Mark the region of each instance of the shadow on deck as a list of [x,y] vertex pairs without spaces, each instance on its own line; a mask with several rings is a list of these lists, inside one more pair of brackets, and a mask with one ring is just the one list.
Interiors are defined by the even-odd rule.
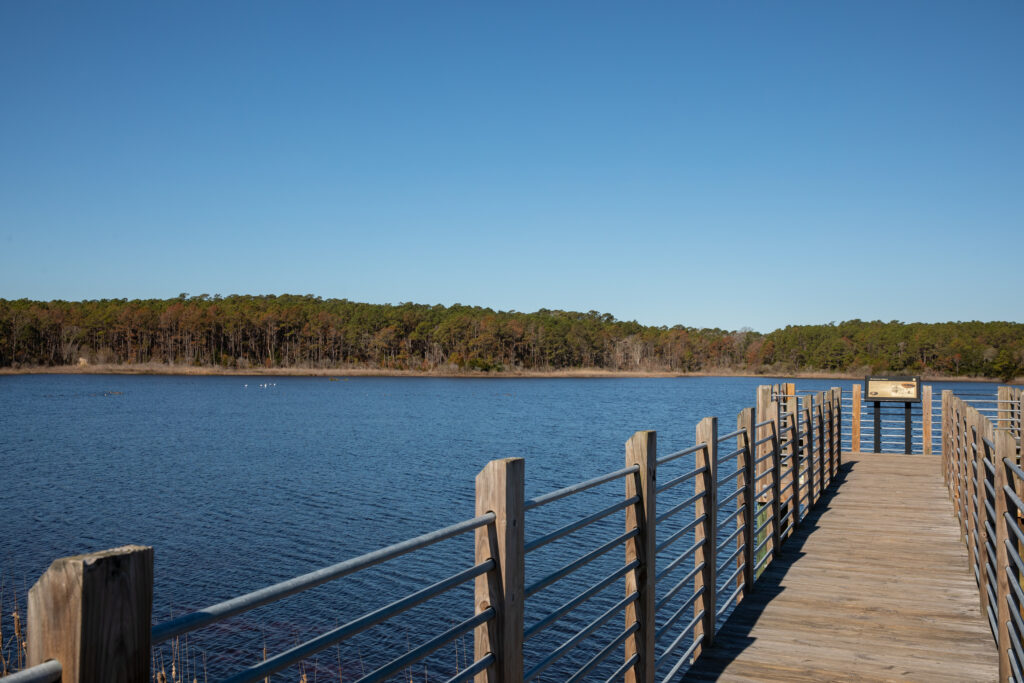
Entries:
[[834,485],[782,546],[781,556],[767,566],[754,591],[735,610],[716,636],[715,643],[685,675],[684,680],[777,681],[996,680],[997,662],[992,637],[980,612],[976,584],[967,572],[967,561],[935,457],[851,454],[843,464]]

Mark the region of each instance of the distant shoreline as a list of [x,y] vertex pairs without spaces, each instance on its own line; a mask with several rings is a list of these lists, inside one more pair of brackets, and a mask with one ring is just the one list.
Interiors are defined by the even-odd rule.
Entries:
[[[403,370],[373,368],[252,368],[242,369],[211,366],[189,366],[146,363],[142,364],[102,364],[0,368],[0,375],[56,374],[77,375],[145,375],[200,376],[345,377],[423,377],[446,378],[668,378],[701,377],[780,377],[800,379],[862,380],[862,374],[817,372],[765,373],[739,372],[723,368],[705,371],[689,372],[655,371],[618,371],[589,368],[550,370],[521,370],[498,372],[437,370],[431,371]],[[998,378],[970,377],[951,377],[925,374],[921,378],[928,381],[973,382],[999,382]],[[1012,383],[1020,383],[1020,377]]]

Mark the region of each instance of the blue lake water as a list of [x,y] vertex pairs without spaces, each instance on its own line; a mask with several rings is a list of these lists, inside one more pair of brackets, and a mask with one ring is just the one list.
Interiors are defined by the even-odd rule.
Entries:
[[[154,620],[159,621],[473,516],[474,477],[491,458],[525,457],[527,498],[624,466],[624,443],[635,430],[656,429],[660,454],[693,445],[696,422],[707,415],[719,416],[723,433],[734,428],[737,411],[753,404],[756,386],[781,380],[766,378],[566,379],[316,378],[85,376],[0,376],[0,574],[4,640],[13,632],[9,615],[53,558],[133,543],[155,548]],[[470,534],[246,614],[192,635],[181,645],[176,667],[201,681],[225,674],[298,642],[473,564]],[[468,584],[325,652],[304,666],[310,680],[352,680],[473,613],[472,588]],[[620,513],[527,557],[527,583],[623,532]],[[527,540],[623,498],[622,480],[527,514]],[[620,583],[527,643],[527,669],[623,596]],[[527,625],[622,565],[619,549],[527,602]],[[472,661],[472,636],[467,636],[399,676],[403,680],[444,680]],[[582,646],[547,669],[537,680],[562,681],[623,629],[619,614]],[[801,380],[798,389],[850,388],[850,381]],[[946,383],[934,388],[991,392],[994,385]],[[593,674],[602,681],[623,659],[615,655]],[[154,656],[168,668],[173,655],[166,647]],[[674,464],[679,474],[692,467],[692,459]],[[299,680],[297,669],[274,680]]]

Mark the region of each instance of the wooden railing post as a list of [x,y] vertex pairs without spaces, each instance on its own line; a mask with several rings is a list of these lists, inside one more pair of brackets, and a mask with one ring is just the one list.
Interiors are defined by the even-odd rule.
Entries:
[[737,588],[742,587],[737,596],[737,605],[754,587],[754,567],[755,563],[754,550],[756,539],[754,534],[756,511],[754,472],[753,464],[756,456],[753,446],[755,439],[755,408],[746,408],[739,413],[737,419],[737,428],[744,431],[737,438],[737,448],[741,449],[737,467],[744,472],[737,478],[737,486],[743,488],[745,492],[742,498],[745,509],[743,514],[737,519],[737,523],[743,530],[739,533],[737,541],[743,549],[737,560],[737,568],[742,565],[744,569],[737,577]]
[[977,511],[978,519],[976,528],[977,534],[977,542],[976,555],[978,569],[980,606],[982,615],[988,614],[986,608],[989,603],[988,588],[991,578],[988,571],[988,554],[986,545],[989,538],[986,521],[991,525],[985,503],[987,499],[987,488],[984,486],[988,471],[984,464],[985,457],[989,447],[984,442],[984,438],[991,435],[987,433],[987,428],[991,423],[975,408],[972,412],[973,422],[975,429],[976,453],[977,491],[978,500]]
[[799,429],[800,424],[799,415],[799,403],[794,397],[790,406],[789,423],[792,427],[789,433],[789,453],[790,457],[792,486],[790,490],[792,503],[791,507],[792,515],[790,523],[791,535],[800,521],[801,498],[800,491],[801,487],[800,480],[801,473],[799,443],[800,434]]
[[495,513],[495,522],[479,528],[475,531],[475,561],[479,564],[491,559],[495,560],[496,567],[475,579],[475,605],[477,614],[491,606],[495,611],[495,617],[476,628],[474,636],[474,653],[476,661],[493,652],[496,660],[492,666],[475,676],[476,683],[520,683],[523,678],[524,556],[524,484],[525,466],[522,457],[489,461],[476,478],[476,515]]
[[638,629],[625,640],[625,657],[627,661],[636,653],[638,662],[625,673],[627,683],[653,683],[655,670],[655,630],[656,492],[656,431],[637,431],[626,443],[626,467],[637,465],[640,471],[626,478],[626,498],[638,496],[641,501],[626,508],[626,531],[637,529],[638,534],[626,542],[626,563],[638,562],[638,567],[625,575],[626,598],[637,592],[638,597],[625,608],[625,621],[627,630],[636,622]]
[[[772,414],[769,410],[769,406],[771,402],[771,387],[768,385],[760,385],[756,390],[755,414],[756,424],[770,419]],[[755,464],[755,476],[759,476],[765,471],[772,467],[769,460]],[[755,461],[762,456],[768,453],[770,449],[770,444],[762,444],[756,447]],[[755,429],[755,441],[760,439],[761,429]]]
[[994,483],[995,493],[995,516],[994,525],[997,535],[995,540],[996,550],[996,575],[997,619],[997,640],[999,660],[999,681],[1006,681],[1013,675],[1009,658],[1009,650],[1012,646],[1009,632],[1010,608],[1008,599],[1010,590],[1008,576],[1006,570],[1010,564],[1007,541],[1016,542],[1016,537],[1009,528],[1006,514],[1008,510],[1016,510],[1016,506],[1005,491],[1008,483],[1016,479],[1004,461],[1016,462],[1016,446],[1015,439],[1009,429],[996,430],[994,442],[995,446],[994,462],[996,474]]
[[1011,392],[1010,386],[999,386],[997,389],[997,413],[996,426],[1000,428],[1007,428],[1010,423],[1010,412],[1009,407]]
[[923,385],[922,390],[922,453],[929,456],[932,452],[932,385]]
[[706,417],[696,427],[696,444],[706,444],[706,448],[699,449],[696,453],[696,469],[704,468],[703,473],[695,478],[695,495],[704,493],[695,503],[695,518],[706,517],[695,529],[695,543],[703,542],[695,552],[695,566],[703,565],[702,571],[697,574],[694,580],[694,593],[701,593],[694,606],[695,618],[701,617],[694,628],[694,640],[703,637],[702,643],[694,649],[694,659],[713,644],[716,614],[717,496],[716,476],[717,454],[717,417]]
[[120,683],[144,683],[150,680],[150,637],[153,587],[153,549],[145,546],[129,545],[114,549],[55,560],[30,590],[28,598],[28,617],[27,662],[30,667],[54,658],[62,665],[62,683],[89,683],[95,681],[112,681]]
[[835,452],[835,461],[837,472],[842,463],[842,440],[841,436],[842,432],[842,387],[834,387],[832,390],[833,418],[832,433]]
[[854,383],[852,389],[851,434],[851,451],[856,452],[861,452],[861,414],[862,386],[858,383]]
[[952,461],[950,443],[950,431],[949,427],[950,423],[949,415],[950,409],[949,398],[953,393],[949,390],[943,390],[941,393],[941,419],[940,434],[941,464],[944,483],[946,484],[950,499],[955,502],[954,491],[952,485]]
[[771,502],[772,530],[772,563],[779,558],[781,551],[781,482],[781,454],[779,434],[779,411],[777,402],[772,402],[767,407],[767,411],[772,420],[772,440],[768,442],[773,454],[770,460],[773,472],[771,476],[772,486]]
[[[825,404],[824,395],[822,392],[821,398],[815,407],[815,413],[813,418],[817,427],[818,433],[817,445],[818,449],[819,472],[821,473],[821,480],[822,484],[819,498],[833,481],[833,475],[831,465],[831,457],[826,458],[826,442],[831,450],[830,434],[825,430],[824,413]],[[828,482],[824,481],[828,473]]]
[[820,477],[822,473],[815,474],[814,444],[813,397],[808,395],[805,402],[802,419],[806,425],[806,433],[803,446],[807,470],[807,509],[812,508],[820,495]]
[[975,514],[971,513],[976,510],[974,503],[976,492],[975,484],[977,480],[973,474],[974,455],[971,448],[974,441],[972,430],[972,421],[968,418],[969,410],[964,403],[960,414],[963,439],[963,456],[965,480],[965,487],[964,514],[967,524],[966,544],[968,550],[969,570],[973,576],[976,560],[975,551],[976,547],[975,538]]
[[[954,432],[953,433],[957,474],[959,481],[959,511],[964,542],[968,547],[968,554],[970,554],[970,536],[973,526],[969,512],[968,503],[972,488],[970,479],[967,475],[966,420],[964,412],[966,405],[960,398],[952,398],[953,410],[952,415]],[[969,560],[973,564],[973,557]]]

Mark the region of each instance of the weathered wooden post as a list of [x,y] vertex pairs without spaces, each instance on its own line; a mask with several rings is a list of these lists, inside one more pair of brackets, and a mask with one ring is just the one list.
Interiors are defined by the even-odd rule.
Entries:
[[756,539],[754,533],[756,514],[754,471],[755,449],[753,445],[755,441],[755,408],[745,408],[737,416],[737,428],[744,431],[737,438],[737,449],[740,450],[738,466],[743,472],[737,479],[737,486],[744,489],[743,497],[744,513],[738,518],[737,523],[743,530],[738,534],[738,542],[744,550],[737,559],[737,568],[742,564],[744,568],[737,577],[737,589],[742,583],[742,587],[737,596],[737,605],[754,587],[754,567],[755,563],[754,550]]
[[476,478],[476,515],[494,513],[495,521],[475,531],[475,560],[477,564],[493,559],[496,567],[475,579],[475,604],[477,614],[490,607],[495,610],[495,617],[476,628],[474,635],[474,656],[478,660],[493,652],[496,662],[475,677],[476,683],[520,683],[523,678],[523,661],[522,657],[524,602],[524,483],[525,467],[523,458],[507,458],[488,462]]
[[814,464],[814,445],[813,396],[807,395],[802,418],[806,425],[806,432],[803,445],[805,461],[807,468],[807,509],[813,507],[820,494],[820,472],[816,476]]
[[[756,390],[755,415],[756,423],[764,422],[771,419],[773,413],[768,409],[771,402],[771,389],[770,385],[760,385]],[[755,476],[760,476],[762,473],[771,468],[771,462],[768,460],[761,462],[756,462],[757,459],[769,452],[770,444],[761,444],[756,447],[755,468]],[[755,429],[755,436],[760,434],[761,429]],[[768,499],[763,499],[760,503],[766,503]],[[760,435],[756,440],[760,440]]]
[[794,395],[790,409],[789,423],[791,427],[789,435],[789,446],[791,481],[792,485],[790,493],[792,516],[790,522],[790,537],[800,521],[800,511],[801,507],[800,498],[800,491],[801,485],[800,481],[801,473],[799,445],[800,432],[799,403]]
[[862,386],[858,383],[854,383],[852,389],[851,442],[851,452],[861,452],[861,414]]
[[954,498],[954,492],[951,485],[952,481],[952,461],[950,443],[950,420],[949,416],[950,410],[949,398],[953,393],[949,390],[943,390],[941,393],[941,419],[940,434],[941,464],[944,483],[946,484],[950,499],[955,503]]
[[[826,461],[826,443],[831,447],[830,433],[826,432],[824,418],[824,410],[826,404],[824,400],[824,393],[821,393],[821,398],[815,407],[815,414],[813,418],[817,427],[818,437],[817,441],[818,453],[818,468],[820,473],[821,489],[819,493],[819,499],[831,483],[833,479],[833,474],[831,470],[831,456]],[[826,483],[826,472],[828,475],[828,480]]]
[[[994,462],[995,466],[995,519],[993,523],[998,538],[994,539],[996,548],[996,567],[997,631],[996,637],[999,657],[999,680],[1004,681],[1010,679],[1013,675],[1009,658],[1009,650],[1012,646],[1009,631],[1010,610],[1008,598],[1010,589],[1007,570],[1011,566],[1006,542],[1016,542],[1016,535],[1007,527],[1011,522],[1006,519],[1008,510],[1015,510],[1016,506],[1005,490],[1009,482],[1016,478],[1005,461],[1016,462],[1016,446],[1015,439],[1009,429],[996,430],[994,442],[995,446]],[[1011,515],[1011,519],[1015,520],[1017,515]]]
[[975,551],[975,514],[971,514],[974,507],[973,501],[976,494],[975,483],[976,479],[972,474],[972,465],[975,461],[970,447],[974,442],[969,415],[969,410],[965,404],[961,411],[961,427],[963,431],[963,457],[966,489],[964,503],[964,514],[967,524],[966,543],[968,551],[969,571],[973,574],[976,560]]
[[831,390],[833,394],[832,402],[833,404],[833,418],[832,433],[834,442],[836,457],[836,467],[839,468],[842,463],[842,440],[841,436],[842,432],[842,387],[835,387]]
[[773,422],[769,426],[772,431],[772,439],[768,443],[773,452],[770,461],[773,472],[771,476],[772,486],[771,501],[772,531],[772,562],[777,560],[781,552],[781,519],[782,511],[780,503],[781,491],[781,454],[779,432],[779,416],[778,403],[772,402],[767,406],[767,411]]
[[695,519],[704,516],[704,521],[695,528],[695,543],[703,542],[695,552],[695,566],[703,565],[703,570],[697,574],[694,580],[694,590],[701,595],[694,604],[695,618],[701,617],[694,628],[694,640],[703,637],[702,643],[694,649],[694,659],[713,644],[716,610],[717,503],[716,469],[717,463],[717,417],[705,417],[696,427],[696,443],[706,446],[696,451],[696,469],[704,468],[703,473],[695,478],[695,495],[704,494],[695,503]]
[[152,547],[129,545],[108,550],[55,560],[30,590],[28,598],[28,617],[27,662],[30,667],[54,658],[62,665],[62,683],[89,683],[95,681],[118,683],[146,683],[150,678],[150,637],[153,587],[153,552]]
[[656,431],[637,431],[626,443],[626,467],[638,465],[638,472],[626,478],[626,498],[638,496],[641,501],[626,508],[626,531],[637,529],[638,534],[626,542],[626,564],[637,561],[638,567],[625,576],[626,597],[638,592],[638,598],[627,606],[625,612],[626,629],[637,623],[639,628],[625,640],[625,657],[627,661],[636,653],[638,662],[625,673],[627,683],[654,683],[655,644],[656,516]]
[[997,389],[997,426],[1002,429],[1010,428],[1010,416],[1011,388],[1008,386],[999,386]]
[[929,456],[932,452],[932,385],[923,385],[922,390],[922,453]]
[[985,435],[984,425],[985,420],[978,410],[972,407],[971,412],[971,421],[973,429],[974,446],[973,453],[974,462],[973,470],[976,474],[976,485],[977,509],[975,560],[977,564],[979,587],[980,608],[982,614],[987,614],[986,607],[988,600],[987,588],[988,584],[986,542],[988,535],[986,527],[987,513],[986,501],[987,491],[984,485],[987,470],[984,464],[985,452],[987,447],[983,440]]

